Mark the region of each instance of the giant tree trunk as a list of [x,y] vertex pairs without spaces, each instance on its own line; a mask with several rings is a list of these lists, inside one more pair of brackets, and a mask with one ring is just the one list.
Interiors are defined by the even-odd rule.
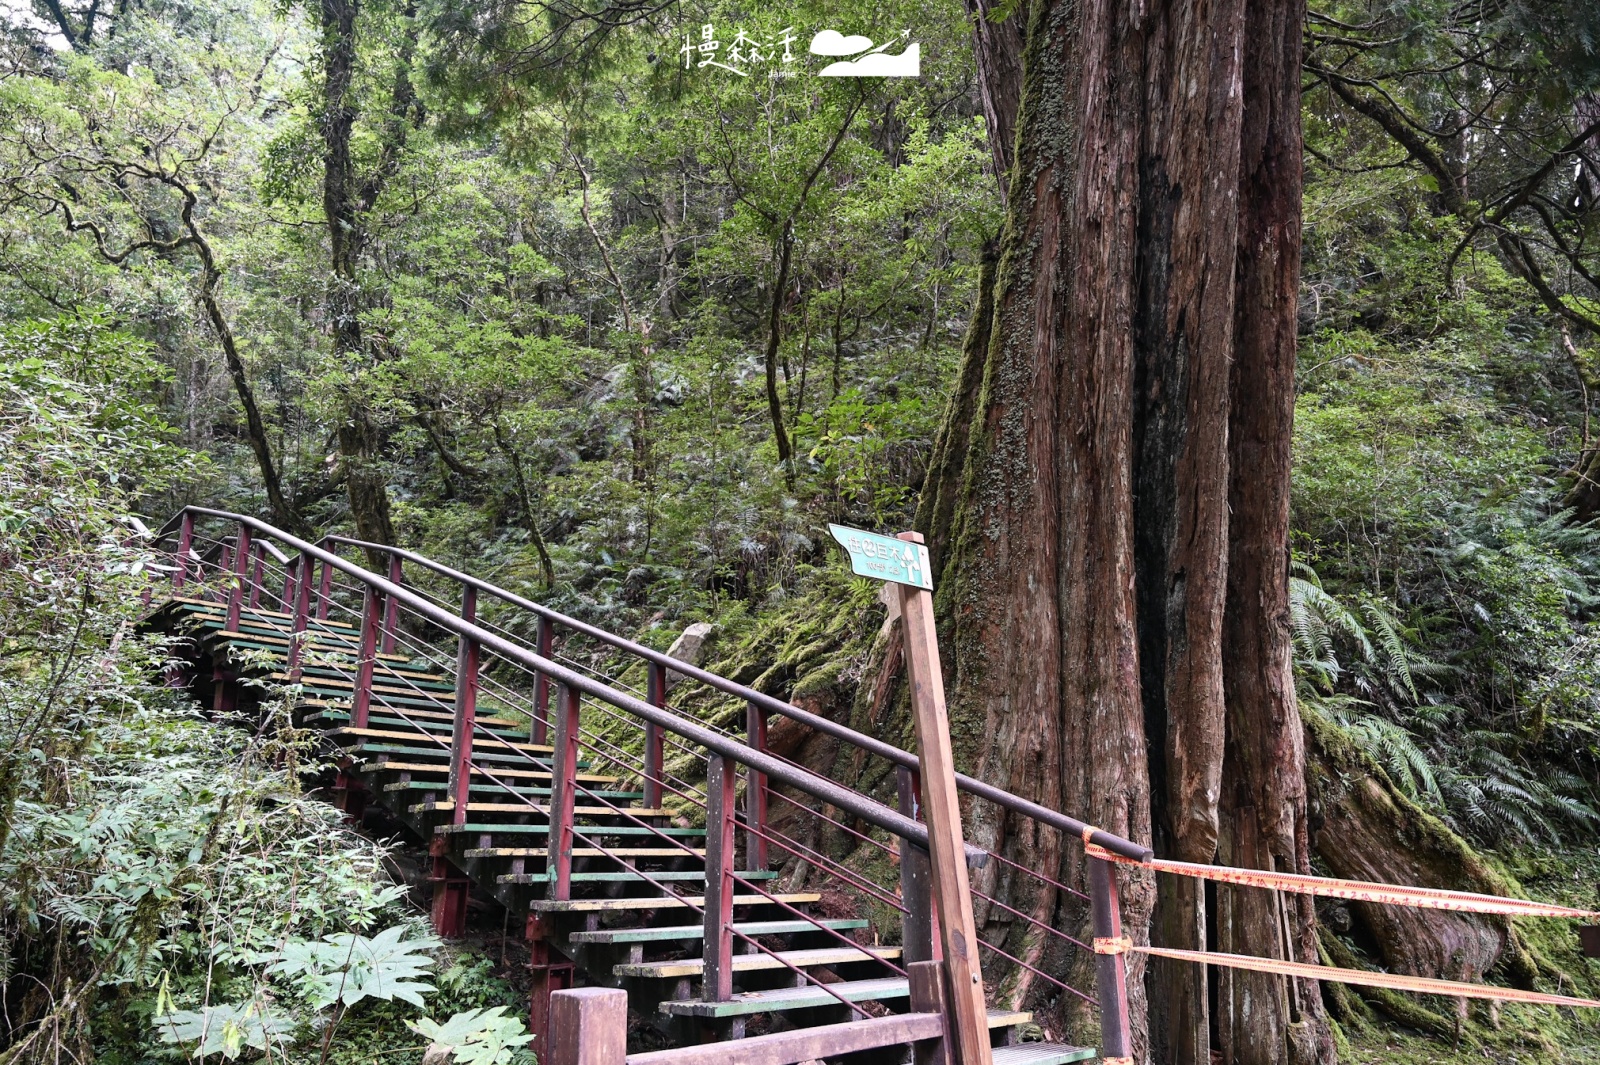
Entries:
[[[1304,766],[1289,670],[1287,534],[1299,205],[1298,46],[1304,10],[1293,0],[1223,0],[1202,6],[1171,0],[1136,7],[1109,0],[1035,0],[1028,29],[1013,178],[981,374],[964,365],[960,382],[983,381],[973,403],[957,387],[919,514],[937,554],[941,609],[951,631],[952,715],[964,761],[992,782],[1183,858],[1279,868],[1306,868]],[[1161,965],[1146,975],[1137,961],[1128,968],[1139,1060],[1205,1065],[1216,1048],[1235,1063],[1331,1060],[1331,1046],[1314,993],[1270,977],[1220,981],[1213,1019],[1204,969]],[[1123,873],[1124,929],[1137,940],[1203,949],[1209,941],[1204,891]],[[1216,937],[1246,952],[1302,956],[1314,946],[1310,909],[1219,892]],[[1027,866],[1081,879],[1081,848],[978,809],[977,836]],[[1020,889],[986,870],[979,888],[1076,933],[1086,918],[1074,901]],[[985,934],[1032,961],[1043,946],[980,908]],[[1090,980],[1089,958],[1067,963],[1077,987]],[[1001,986],[1020,999],[1031,985],[1017,976]]]
[[363,309],[360,266],[368,235],[369,215],[388,180],[395,174],[416,100],[409,72],[418,35],[414,6],[408,6],[401,16],[405,20],[378,160],[370,174],[360,175],[352,152],[352,139],[359,110],[354,93],[357,67],[357,20],[361,9],[357,0],[321,0],[319,7],[322,55],[323,206],[329,235],[330,273],[326,302],[334,355],[345,375],[337,441],[352,516],[360,539],[391,545],[395,537],[387,492],[388,478],[380,456],[385,437],[365,390],[365,372],[375,356],[363,339],[360,317]]
[[[1237,276],[1229,433],[1230,549],[1223,659],[1228,712],[1222,820],[1233,827],[1222,839],[1219,860],[1234,865],[1311,873],[1303,733],[1294,693],[1289,627],[1289,502],[1302,192],[1300,78],[1304,0],[1246,0],[1243,75],[1244,130],[1241,149]],[[1225,1004],[1216,1024],[1223,1060],[1252,1063],[1332,1061],[1333,1052],[1317,984],[1224,970],[1218,1000]],[[1225,887],[1217,891],[1217,945],[1223,951],[1317,962],[1313,899]]]

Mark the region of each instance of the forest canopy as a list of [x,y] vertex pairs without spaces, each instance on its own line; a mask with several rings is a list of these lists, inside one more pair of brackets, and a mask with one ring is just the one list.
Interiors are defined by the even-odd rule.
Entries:
[[[164,646],[136,628],[151,554],[142,535],[188,503],[258,516],[294,534],[335,532],[409,548],[661,649],[695,621],[713,625],[712,656],[729,675],[837,715],[859,714],[884,657],[881,605],[843,578],[826,524],[930,532],[938,554],[961,471],[948,461],[992,303],[999,250],[1018,225],[1017,109],[995,93],[1045,3],[669,4],[645,0],[323,0],[314,6],[250,0],[41,0],[0,11],[0,977],[5,981],[0,1062],[254,1053],[297,1030],[290,1060],[373,1061],[385,1026],[419,1022],[415,1059],[452,1012],[522,1008],[503,967],[435,944],[390,878],[395,860],[302,791],[303,741],[218,725],[161,682]],[[1595,909],[1600,831],[1600,426],[1592,425],[1600,363],[1600,7],[1582,0],[1312,0],[1299,58],[1303,172],[1287,581],[1294,693],[1325,791],[1370,774],[1406,818],[1469,854],[1477,891],[1506,886]],[[1600,1041],[1592,1022],[1536,1012],[1456,1014],[1434,1001],[1348,992],[1326,996],[1346,1060],[1442,1060],[1452,1049],[1583,1061]],[[338,938],[419,961],[434,997],[355,1003],[319,991],[315,949]],[[821,27],[919,43],[919,78],[824,78],[803,44]],[[1595,971],[1567,940],[1509,933],[1489,978],[1595,989]],[[1315,914],[1325,960],[1390,965],[1389,946],[1342,906]],[[984,741],[982,719],[956,715],[957,760],[973,771]],[[210,1047],[175,1033],[210,1010],[233,1042]],[[284,944],[305,948],[297,977]]]

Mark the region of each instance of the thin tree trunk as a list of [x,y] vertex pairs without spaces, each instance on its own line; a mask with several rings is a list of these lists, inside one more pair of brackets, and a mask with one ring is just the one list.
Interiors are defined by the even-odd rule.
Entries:
[[987,137],[1002,198],[1006,198],[1010,182],[1010,168],[1015,146],[1017,119],[1023,88],[1023,33],[1027,20],[1027,3],[1020,4],[998,21],[993,18],[998,10],[1011,5],[993,3],[989,0],[965,0],[967,15],[971,23],[980,97],[985,118]]
[[216,267],[208,244],[196,234],[196,246],[204,263],[200,295],[203,308],[223,350],[226,365],[245,416],[247,438],[257,463],[275,522],[288,531],[299,533],[305,532],[304,522],[285,497],[265,426],[230,326],[216,296],[216,287],[220,274]]
[[553,591],[555,584],[553,562],[538,524],[537,515],[523,470],[520,457],[505,436],[498,418],[494,418],[493,432],[496,443],[510,465],[524,518],[524,524],[534,545],[540,561],[541,573],[546,591]]
[[777,377],[783,306],[791,267],[794,238],[792,217],[784,222],[780,232],[777,249],[777,271],[770,304],[768,337],[764,355],[765,389],[769,415],[780,462],[783,466],[786,482],[792,491],[795,485],[795,473],[791,443],[785,427]]

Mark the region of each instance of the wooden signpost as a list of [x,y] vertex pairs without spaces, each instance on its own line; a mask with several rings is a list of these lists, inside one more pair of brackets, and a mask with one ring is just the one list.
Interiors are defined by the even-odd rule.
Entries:
[[934,893],[948,986],[948,1045],[955,1065],[992,1065],[986,1006],[968,878],[952,750],[934,619],[930,560],[921,535],[910,531],[894,538],[830,524],[830,531],[850,555],[853,573],[896,583],[904,632],[905,657],[914,708],[925,821],[928,826]]

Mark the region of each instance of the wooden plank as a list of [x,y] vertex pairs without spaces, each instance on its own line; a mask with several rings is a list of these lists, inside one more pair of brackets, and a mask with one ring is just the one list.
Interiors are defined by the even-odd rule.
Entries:
[[[383,730],[354,726],[327,730],[330,735],[347,735],[368,738],[410,740],[427,739],[431,735],[420,731],[414,732],[404,732]],[[503,747],[543,754],[553,754],[553,749],[547,746],[524,743],[515,743],[492,737],[485,737],[474,741],[487,747]]]
[[[380,759],[362,766],[362,772],[386,771],[445,774],[448,767],[442,763],[414,763]],[[489,769],[474,767],[473,772],[475,776],[492,774],[495,778],[551,780],[551,773],[547,770]],[[576,776],[579,781],[609,785],[621,782],[619,777],[581,773]]]
[[851,1002],[884,1001],[907,998],[909,994],[909,983],[905,978],[891,977],[830,983],[827,990],[811,985],[742,993],[725,1002],[707,1002],[696,999],[659,1002],[658,1011],[667,1015],[709,1018],[722,1018],[837,1005],[838,1000],[829,990]]
[[[897,583],[904,637],[904,656],[912,694],[925,818],[928,827],[936,907],[948,980],[951,1055],[963,1065],[990,1065],[992,1058],[985,1018],[986,1005],[966,862],[955,773],[931,592]],[[908,531],[899,538],[916,543],[924,542],[920,534]]]
[[[571,942],[588,943],[628,943],[702,939],[704,931],[702,924],[653,928],[613,929],[574,932],[568,937]],[[749,936],[793,934],[815,931],[818,925],[837,931],[855,930],[868,927],[870,922],[860,919],[830,919],[813,923],[802,920],[751,922],[737,922],[735,929]]]
[[[539,858],[549,856],[549,850],[541,848],[476,848],[463,851],[463,856],[467,858],[526,857]],[[701,856],[704,852],[700,850],[683,851],[672,848],[611,848],[608,854],[620,857],[643,857],[666,858]],[[607,857],[608,852],[597,848],[574,847],[573,857]],[[698,938],[702,930],[696,925],[694,937],[684,938]]]
[[[672,811],[665,808],[615,808],[607,806],[579,806],[574,808],[577,815],[595,817],[628,815],[643,818],[657,818],[671,816]],[[465,813],[490,812],[524,814],[538,812],[547,812],[545,808],[524,803],[468,802]],[[451,800],[440,800],[414,804],[409,808],[414,813],[440,811],[452,811],[456,804]]]
[[731,900],[735,893],[735,881],[731,874],[734,861],[734,812],[736,766],[724,757],[713,753],[708,760],[707,789],[707,850],[705,872],[707,902],[703,915],[703,972],[702,998],[709,1001],[725,1001],[732,997],[733,919]]
[[557,991],[550,995],[549,1047],[535,1047],[543,1065],[625,1065],[627,1022],[627,992],[615,989],[591,987]]
[[[619,898],[564,900],[534,900],[529,903],[530,910],[537,912],[587,913],[594,912],[641,911],[687,907],[701,908],[705,899],[698,895],[681,896],[655,896],[640,898]],[[770,897],[762,895],[744,895],[735,897],[733,904],[737,907],[772,905],[774,900],[794,905],[810,904],[821,900],[820,893],[776,893]]]
[[[677,883],[703,880],[704,874],[698,871],[653,871],[642,873],[629,871],[607,872],[585,872],[566,873],[571,883]],[[556,878],[551,872],[537,873],[504,873],[496,878],[499,884],[549,884]],[[764,877],[777,875],[772,873],[752,874],[750,875]]]
[[1025,1043],[1012,1046],[997,1048],[992,1051],[994,1065],[1065,1065],[1069,1063],[1093,1060],[1101,1055],[1096,1048],[1085,1048],[1056,1043]]
[[944,1019],[938,1015],[913,1013],[809,1028],[748,1038],[739,1041],[737,1051],[731,1054],[727,1046],[716,1043],[629,1055],[625,1065],[726,1065],[736,1061],[740,1065],[789,1065],[891,1046],[901,1046],[941,1035],[944,1030]]
[[[945,966],[942,961],[932,960],[911,961],[907,966],[910,1003],[912,1012],[930,1013],[946,1017],[948,1008]],[[945,1039],[942,1032],[940,1037],[917,1043],[913,1048],[912,1065],[951,1065],[951,1040]]]
[[[577,830],[584,835],[619,836],[623,835],[644,836],[653,836],[659,833],[671,837],[696,838],[705,836],[705,830],[694,828],[654,828],[642,826],[604,826],[584,825]],[[470,823],[465,825],[440,825],[435,828],[436,834],[467,833],[508,834],[548,834],[549,825]]]
[[572,780],[578,755],[580,718],[580,692],[562,683],[557,689],[553,771],[553,793],[550,812],[552,847],[555,853],[550,860],[553,875],[547,878],[549,899],[562,900],[571,898],[571,862],[574,843],[574,818],[576,788]]
[[[877,947],[873,948],[824,948],[775,952],[779,957],[762,954],[743,954],[732,956],[731,971],[740,972],[786,968],[785,963],[802,968],[868,962],[898,958],[902,953],[900,947]],[[620,964],[613,968],[614,975],[644,978],[670,978],[701,975],[704,970],[703,958],[674,961]]]
[[[919,962],[942,959],[942,950],[939,943],[938,922],[933,902],[931,860],[928,851],[914,844],[900,840],[900,868],[901,896],[905,911],[902,920],[902,939],[908,962]],[[898,811],[908,817],[919,820],[920,790],[915,771],[905,766],[896,766]]]

